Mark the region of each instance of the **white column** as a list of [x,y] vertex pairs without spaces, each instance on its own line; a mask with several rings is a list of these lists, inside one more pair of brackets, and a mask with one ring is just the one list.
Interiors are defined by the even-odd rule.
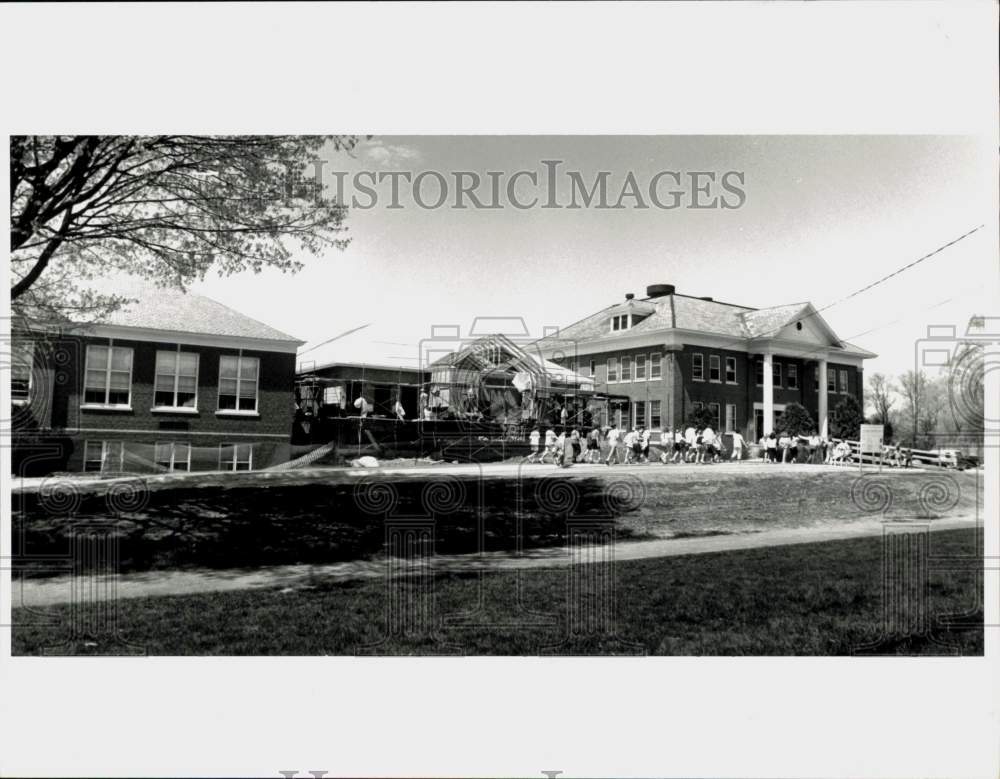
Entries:
[[818,418],[817,423],[819,427],[819,434],[824,437],[828,436],[828,397],[827,384],[828,364],[826,359],[822,359],[818,361],[819,388],[818,389]]
[[774,420],[773,397],[774,393],[773,380],[773,356],[769,352],[764,354],[763,377],[763,418],[764,436],[768,436],[774,431]]

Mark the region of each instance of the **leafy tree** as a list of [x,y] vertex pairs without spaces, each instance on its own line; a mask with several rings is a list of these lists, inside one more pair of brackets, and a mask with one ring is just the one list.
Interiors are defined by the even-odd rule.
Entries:
[[852,395],[847,395],[834,408],[830,427],[832,436],[836,438],[858,439],[860,435],[860,426],[865,420],[860,406],[856,398]]
[[927,392],[928,381],[926,375],[921,371],[908,371],[900,377],[899,385],[905,402],[904,413],[905,428],[900,432],[904,439],[915,446],[920,435],[920,426],[919,422],[922,403]]
[[347,243],[341,236],[345,206],[324,196],[318,174],[311,180],[304,175],[323,147],[350,151],[358,141],[354,136],[12,136],[10,140],[11,206],[11,297],[16,313],[98,315],[119,308],[127,299],[93,293],[77,282],[116,273],[138,275],[155,282],[183,287],[204,275],[212,265],[223,275],[268,266],[294,272],[302,266],[295,252],[317,253],[328,246],[343,248]]
[[891,378],[879,373],[872,373],[868,379],[868,392],[874,412],[875,423],[886,424],[890,423],[892,407],[894,402],[893,394],[896,390]]
[[716,416],[707,406],[704,405],[692,408],[687,417],[687,425],[699,428],[706,427],[710,427],[714,428],[717,423]]
[[815,422],[805,407],[798,403],[789,403],[785,408],[776,426],[782,430],[786,431],[793,435],[809,435],[816,427]]

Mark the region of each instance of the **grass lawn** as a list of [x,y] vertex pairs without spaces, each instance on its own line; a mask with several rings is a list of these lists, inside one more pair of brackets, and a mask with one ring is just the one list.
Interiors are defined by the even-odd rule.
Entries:
[[[582,596],[569,600],[571,568],[413,578],[389,587],[385,581],[314,585],[307,588],[123,600],[119,606],[119,633],[131,646],[155,655],[484,654],[829,655],[858,654],[983,654],[982,541],[976,529],[935,532],[930,537],[930,574],[926,592],[926,620],[931,630],[923,636],[883,637],[883,539],[871,538],[617,563],[615,568],[614,631],[604,630],[602,603],[592,588],[601,566],[581,566]],[[87,643],[71,638],[69,605],[38,610],[14,610],[13,654],[38,654],[53,646],[72,653],[114,653],[120,650],[107,639]]]

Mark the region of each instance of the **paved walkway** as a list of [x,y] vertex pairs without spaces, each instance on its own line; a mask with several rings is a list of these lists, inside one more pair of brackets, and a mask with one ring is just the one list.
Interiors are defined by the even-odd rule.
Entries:
[[[759,473],[771,474],[860,473],[857,465],[836,466],[783,463],[763,463],[758,459],[702,465],[687,463],[665,465],[658,462],[607,466],[603,464],[576,463],[564,469],[551,464],[531,464],[516,462],[458,464],[454,463],[391,463],[376,468],[334,467],[307,467],[288,470],[266,470],[246,472],[208,472],[124,475],[120,477],[102,477],[92,474],[69,474],[47,477],[25,477],[12,479],[13,495],[34,493],[46,486],[67,483],[77,492],[102,494],[118,483],[140,480],[148,490],[197,487],[256,487],[320,483],[325,485],[354,484],[363,479],[404,481],[425,479],[429,476],[480,477],[485,479],[518,477],[525,478],[543,478],[557,474],[563,477],[605,477],[627,473],[668,480],[672,475],[725,475]],[[879,478],[938,471],[918,468],[883,468]],[[873,466],[865,466],[864,474],[871,475],[878,473]]]
[[[114,583],[119,598],[179,595],[279,587],[294,589],[321,583],[376,579],[386,576],[386,561],[382,559],[331,564],[278,566],[255,569],[156,571],[115,576]],[[915,531],[927,528],[933,531],[977,527],[976,517],[951,517],[935,520],[916,520],[885,523],[869,520],[818,527],[779,530],[741,534],[619,542],[615,545],[614,556],[617,561],[625,561],[849,539],[882,535],[885,526],[900,527],[911,526]],[[520,555],[501,553],[438,556],[432,559],[432,567],[437,573],[490,571],[563,567],[572,563],[568,546],[525,551]],[[43,607],[72,601],[72,577],[12,580],[13,607]],[[398,572],[407,566],[402,560],[393,560],[393,569]]]

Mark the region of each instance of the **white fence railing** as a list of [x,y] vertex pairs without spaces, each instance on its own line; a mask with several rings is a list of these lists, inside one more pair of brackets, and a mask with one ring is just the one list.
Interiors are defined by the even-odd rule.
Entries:
[[[847,439],[831,439],[831,445],[835,445],[843,440],[851,447],[851,462],[875,463],[882,462],[886,464],[897,462],[902,462],[908,457],[910,465],[921,465],[941,467],[958,467],[959,461],[959,450],[944,449],[932,450],[920,450],[903,447],[885,447],[881,455],[868,453],[860,454],[860,442]],[[892,452],[899,452],[899,457],[894,456]]]

